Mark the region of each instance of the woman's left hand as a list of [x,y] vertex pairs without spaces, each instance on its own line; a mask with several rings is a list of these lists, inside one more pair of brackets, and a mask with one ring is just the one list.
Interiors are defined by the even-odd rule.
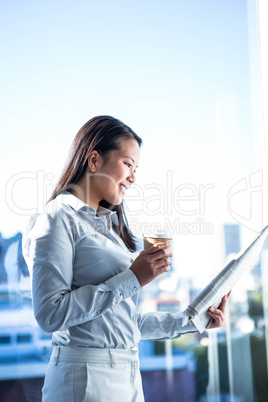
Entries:
[[211,322],[209,327],[207,328],[211,329],[220,327],[223,325],[225,316],[224,315],[227,301],[231,293],[231,290],[228,294],[223,297],[221,302],[218,308],[211,307],[208,309],[208,313],[213,320]]

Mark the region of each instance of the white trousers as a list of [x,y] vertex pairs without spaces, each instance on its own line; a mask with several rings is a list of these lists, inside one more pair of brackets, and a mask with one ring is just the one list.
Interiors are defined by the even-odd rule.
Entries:
[[138,352],[137,348],[128,350],[124,349],[73,348],[61,346],[62,347],[53,347],[51,358],[48,366],[43,389],[43,402],[144,402],[141,378],[139,367]]

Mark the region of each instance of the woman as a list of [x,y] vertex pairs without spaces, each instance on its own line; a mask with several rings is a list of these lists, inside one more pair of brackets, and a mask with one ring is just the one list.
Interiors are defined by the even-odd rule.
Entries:
[[[69,159],[44,214],[32,217],[24,237],[24,253],[32,278],[32,290],[34,313],[39,326],[47,332],[61,331],[54,334],[54,346],[43,389],[43,401],[95,401],[99,402],[114,401],[127,402],[144,400],[139,369],[137,345],[140,339],[163,339],[179,337],[182,333],[197,332],[192,322],[182,327],[182,315],[159,312],[143,314],[136,312],[137,299],[141,288],[169,269],[171,252],[167,250],[169,244],[159,244],[137,254],[137,242],[127,226],[122,200],[127,190],[135,182],[135,174],[139,161],[139,149],[142,142],[141,138],[122,122],[109,116],[99,116],[88,121],[79,131],[74,140]],[[208,312],[212,318],[211,328],[222,326],[227,296],[218,308]]]

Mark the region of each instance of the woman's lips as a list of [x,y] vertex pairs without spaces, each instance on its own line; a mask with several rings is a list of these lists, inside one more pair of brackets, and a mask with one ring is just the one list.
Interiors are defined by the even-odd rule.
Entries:
[[124,195],[125,193],[127,189],[128,188],[121,183],[119,183],[120,190],[123,192]]

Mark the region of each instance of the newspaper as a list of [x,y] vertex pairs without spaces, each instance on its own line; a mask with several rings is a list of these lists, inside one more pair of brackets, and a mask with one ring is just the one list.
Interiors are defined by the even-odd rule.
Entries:
[[258,235],[252,243],[244,250],[243,250],[223,268],[221,272],[208,284],[188,306],[184,313],[184,322],[192,321],[201,334],[210,324],[211,318],[207,313],[209,306],[218,307],[224,295],[228,294],[240,277],[248,270],[253,267],[257,260],[262,248],[268,233],[268,226],[266,226]]

